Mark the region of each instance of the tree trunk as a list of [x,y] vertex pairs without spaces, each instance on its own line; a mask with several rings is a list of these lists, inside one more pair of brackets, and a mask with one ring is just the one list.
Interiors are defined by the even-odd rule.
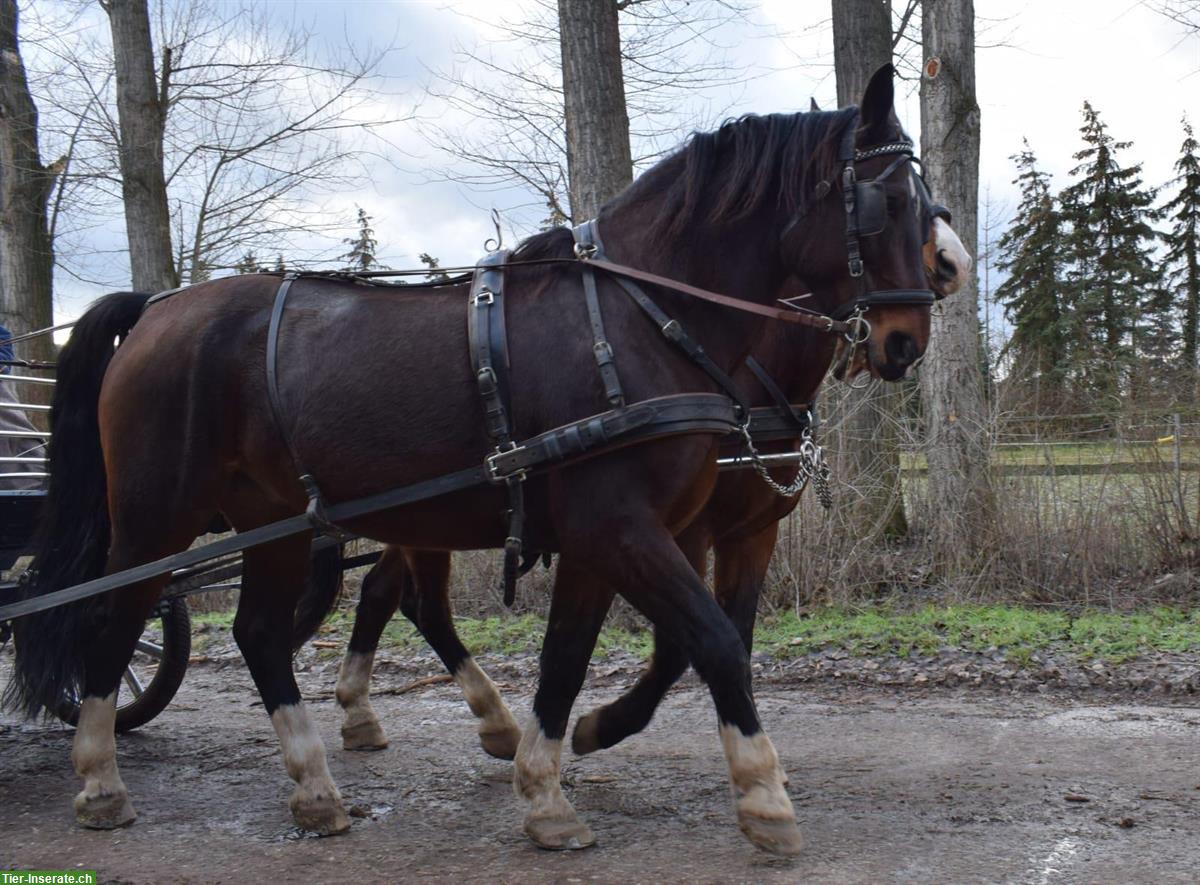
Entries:
[[[919,374],[927,438],[928,490],[933,506],[931,520],[941,558],[964,564],[987,545],[994,522],[994,499],[989,481],[987,412],[983,394],[976,280],[973,274],[964,287],[934,310],[931,345]],[[976,255],[980,113],[975,94],[975,44],[973,0],[922,0],[922,36],[926,61],[920,89],[922,154],[929,188],[953,211],[955,228],[968,252]]]
[[[846,496],[849,511],[845,515],[848,524],[866,535],[902,536],[908,529],[902,493],[899,450],[899,420],[903,398],[898,384],[876,383],[863,390],[842,390],[834,395],[835,422],[840,429],[836,446],[839,452],[838,472],[855,488],[852,496]],[[832,0],[835,72],[838,103],[841,107],[858,104],[873,72],[892,59],[891,9],[889,0]]]
[[[52,292],[53,246],[47,226],[47,200],[64,161],[42,166],[38,143],[38,112],[30,94],[18,42],[18,10],[16,0],[0,0],[0,322],[16,335],[52,325]],[[54,353],[53,342],[47,335],[16,345],[20,357],[52,361]],[[35,391],[20,390],[22,401],[29,402]]]
[[146,0],[105,0],[104,6],[110,18],[116,73],[120,144],[119,151],[123,196],[133,289],[154,292],[172,288],[179,284],[171,245],[169,212],[163,166],[163,146],[169,61],[165,61],[161,92],[157,87],[148,11]]
[[625,98],[616,0],[558,0],[571,218],[578,223],[595,216],[603,202],[617,194],[633,180],[628,117]]

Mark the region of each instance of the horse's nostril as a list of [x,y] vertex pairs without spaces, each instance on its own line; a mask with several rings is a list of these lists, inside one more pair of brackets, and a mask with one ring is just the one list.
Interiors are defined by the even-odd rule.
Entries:
[[958,268],[954,261],[947,257],[945,248],[937,251],[936,259],[936,263],[938,274],[947,280],[952,280],[957,277]]
[[898,369],[903,370],[917,360],[920,355],[916,342],[910,335],[893,330],[887,337],[885,341],[885,352],[890,364]]

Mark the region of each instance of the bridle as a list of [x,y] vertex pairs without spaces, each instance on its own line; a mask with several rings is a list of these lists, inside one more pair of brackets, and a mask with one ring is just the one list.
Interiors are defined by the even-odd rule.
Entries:
[[[846,220],[845,237],[848,271],[857,289],[856,296],[829,312],[829,316],[850,326],[845,336],[852,348],[865,343],[871,335],[871,326],[865,315],[871,308],[902,305],[931,306],[944,296],[931,289],[868,289],[865,278],[860,239],[881,234],[887,227],[886,195],[884,182],[906,163],[924,218],[952,221],[948,207],[934,202],[922,175],[918,170],[921,161],[915,156],[913,143],[907,138],[864,149],[855,149],[856,120],[847,126],[839,150],[842,192]],[[879,175],[869,179],[858,180],[855,168],[856,163],[888,155],[897,156]],[[807,214],[809,206],[805,204],[800,207],[785,226],[779,238],[782,243]],[[832,182],[827,179],[818,183],[814,191],[818,201],[832,190]]]

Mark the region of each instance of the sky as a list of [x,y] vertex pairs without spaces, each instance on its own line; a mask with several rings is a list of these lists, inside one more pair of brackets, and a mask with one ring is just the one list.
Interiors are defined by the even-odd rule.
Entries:
[[[1153,187],[1167,182],[1183,136],[1179,120],[1185,113],[1200,126],[1200,35],[1191,34],[1132,0],[977,0],[977,91],[982,117],[980,176],[982,225],[989,209],[999,228],[1010,218],[1018,200],[1010,158],[1026,138],[1058,188],[1067,183],[1072,153],[1078,149],[1082,102],[1091,101],[1116,139],[1133,141],[1123,160],[1144,163],[1144,180]],[[306,23],[329,52],[394,45],[381,71],[374,111],[383,117],[416,115],[424,125],[409,119],[386,127],[387,154],[371,161],[368,181],[354,189],[320,197],[327,215],[346,218],[345,236],[352,236],[355,207],[362,206],[373,216],[381,261],[393,267],[413,267],[422,251],[438,256],[444,265],[474,262],[494,232],[488,210],[501,209],[505,237],[510,244],[544,215],[523,192],[514,189],[484,190],[441,179],[455,176],[455,161],[430,145],[420,130],[434,124],[448,130],[473,124],[426,94],[438,71],[456,69],[456,48],[537,64],[530,51],[504,43],[498,26],[519,17],[523,0],[359,0],[256,0],[254,4],[282,22]],[[747,0],[749,20],[724,26],[712,36],[729,67],[729,82],[683,97],[688,119],[716,123],[723,116],[807,110],[810,96],[826,109],[835,105],[828,0]],[[86,235],[98,255],[84,262],[86,280],[61,272],[56,275],[56,321],[72,319],[93,297],[128,285],[122,219],[114,212]],[[919,139],[919,110],[915,81],[899,84],[897,110],[910,135]],[[689,134],[684,120],[657,144],[660,149]],[[312,250],[335,256],[337,237],[312,244]],[[81,25],[106,30],[102,16]],[[477,73],[459,63],[459,72]]]

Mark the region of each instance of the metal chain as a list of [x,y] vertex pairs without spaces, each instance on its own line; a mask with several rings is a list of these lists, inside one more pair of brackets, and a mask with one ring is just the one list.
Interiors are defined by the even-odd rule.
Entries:
[[798,494],[811,479],[814,485],[819,502],[824,509],[829,510],[832,505],[832,492],[830,482],[831,471],[825,459],[822,447],[817,444],[809,426],[801,434],[800,459],[797,463],[798,473],[791,483],[784,485],[774,480],[755,446],[747,423],[740,428],[751,463],[762,480],[778,495],[789,498]]

